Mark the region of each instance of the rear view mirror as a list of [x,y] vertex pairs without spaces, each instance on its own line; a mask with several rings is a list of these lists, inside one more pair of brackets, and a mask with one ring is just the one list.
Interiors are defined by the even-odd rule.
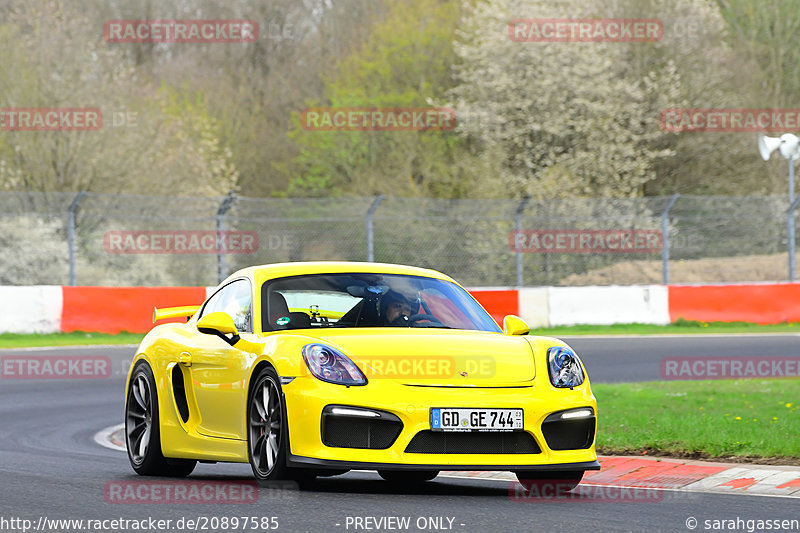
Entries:
[[529,325],[523,320],[517,316],[513,315],[507,315],[503,321],[503,330],[505,335],[525,335],[529,333],[530,329]]
[[347,292],[352,296],[357,297],[376,297],[387,293],[391,289],[385,285],[371,285],[367,286],[355,285],[351,285],[346,288]]

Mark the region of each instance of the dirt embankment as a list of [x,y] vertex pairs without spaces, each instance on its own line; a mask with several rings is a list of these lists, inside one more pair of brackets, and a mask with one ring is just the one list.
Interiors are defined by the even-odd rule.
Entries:
[[[673,260],[669,262],[670,283],[707,283],[788,281],[788,254],[773,254],[687,260]],[[573,274],[561,280],[560,286],[603,285],[657,284],[662,282],[662,262],[658,260],[644,260],[623,262],[580,274]],[[800,274],[800,253],[797,257],[797,273]]]

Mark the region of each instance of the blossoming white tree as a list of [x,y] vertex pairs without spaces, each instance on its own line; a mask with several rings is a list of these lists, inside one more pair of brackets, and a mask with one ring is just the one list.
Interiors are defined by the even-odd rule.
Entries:
[[461,60],[456,72],[460,84],[450,93],[460,122],[459,131],[473,140],[473,147],[501,176],[500,186],[506,194],[529,194],[535,197],[594,196],[641,196],[643,185],[655,178],[654,166],[658,162],[675,154],[662,140],[668,135],[659,126],[660,110],[680,103],[681,85],[675,64],[670,61],[639,76],[628,75],[630,48],[644,43],[524,42],[513,41],[508,32],[509,21],[524,18],[576,18],[593,16],[596,7],[572,0],[549,1],[489,0],[475,3],[465,16],[465,29],[455,51]]

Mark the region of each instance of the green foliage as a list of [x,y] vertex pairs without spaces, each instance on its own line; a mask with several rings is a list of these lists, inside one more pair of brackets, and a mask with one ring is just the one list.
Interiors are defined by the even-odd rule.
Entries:
[[728,42],[732,48],[758,72],[759,92],[752,95],[751,105],[767,107],[796,107],[797,98],[800,94],[800,49],[796,46],[797,42],[796,38],[800,29],[800,0],[717,0],[721,14],[728,26]]
[[[253,3],[216,0],[130,0],[126,2],[47,0],[9,0],[0,7],[0,89],[4,107],[99,106],[109,119],[116,111],[136,113],[136,126],[92,132],[0,132],[0,189],[167,193],[220,195],[234,189],[251,196],[396,195],[446,198],[644,196],[673,194],[785,194],[785,162],[777,158],[765,164],[758,156],[753,135],[742,133],[665,133],[657,122],[664,107],[794,107],[800,93],[800,54],[794,38],[800,28],[800,0],[599,0],[590,3],[574,0],[280,0]],[[111,44],[86,28],[99,28],[108,19],[171,18],[188,9],[201,18],[250,18],[261,23],[262,37],[248,45]],[[662,40],[648,43],[517,43],[508,38],[507,24],[516,17],[658,18],[665,26]],[[324,132],[303,130],[298,119],[303,107],[454,107],[459,128],[449,132]]]
[[[216,122],[200,102],[177,98],[168,86],[157,89],[141,76],[118,49],[109,47],[98,37],[86,38],[86,29],[95,26],[89,16],[58,0],[49,0],[39,3],[19,3],[0,26],[0,39],[3,43],[3,67],[0,71],[0,91],[4,96],[4,107],[14,108],[35,107],[51,108],[80,107],[98,109],[103,118],[100,130],[80,131],[0,131],[0,189],[51,191],[89,191],[219,196],[235,188],[239,173],[231,162],[231,152],[220,145]],[[121,112],[134,119],[122,125],[115,124],[114,117]]]
[[[452,86],[451,67],[455,60],[452,47],[461,4],[454,0],[392,0],[386,18],[373,26],[368,38],[356,51],[338,61],[331,71],[323,75],[325,88],[322,100],[308,101],[308,107],[429,107]],[[345,194],[372,194],[387,192],[397,195],[436,195],[457,196],[465,192],[465,185],[459,182],[458,157],[461,142],[453,132],[362,132],[303,131],[298,112],[293,121],[294,127],[289,135],[300,147],[295,162],[296,172],[290,183],[289,193],[295,195]]]

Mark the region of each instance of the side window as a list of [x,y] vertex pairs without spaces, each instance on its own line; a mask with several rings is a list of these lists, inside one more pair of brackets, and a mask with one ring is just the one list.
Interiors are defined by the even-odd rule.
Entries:
[[243,332],[252,332],[252,296],[249,280],[235,280],[221,289],[210,298],[205,305],[200,315],[200,318],[210,313],[221,311],[229,314],[232,318],[238,331]]

